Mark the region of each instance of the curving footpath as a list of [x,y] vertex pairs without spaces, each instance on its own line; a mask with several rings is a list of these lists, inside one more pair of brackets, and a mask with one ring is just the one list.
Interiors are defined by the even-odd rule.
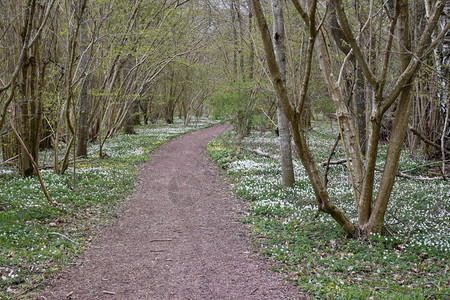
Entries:
[[135,192],[125,203],[119,212],[119,216],[112,225],[104,229],[73,266],[69,267],[49,284],[38,299],[229,299],[298,299],[304,297],[294,287],[283,281],[279,274],[269,271],[270,265],[253,253],[246,234],[247,230],[239,221],[245,211],[244,203],[234,197],[228,185],[208,156],[205,149],[206,143],[231,127],[227,125],[220,125],[184,135],[162,146],[154,153],[150,162],[142,165],[140,172],[140,181]]

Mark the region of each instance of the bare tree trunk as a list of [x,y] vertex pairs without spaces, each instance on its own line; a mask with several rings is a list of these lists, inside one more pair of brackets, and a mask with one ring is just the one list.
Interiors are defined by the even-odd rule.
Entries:
[[244,37],[243,22],[241,12],[241,6],[239,0],[235,0],[236,5],[235,10],[236,8],[236,15],[239,27],[239,37],[240,35],[239,44],[239,51],[238,49],[239,57],[239,64],[241,75],[241,76],[245,77],[244,56],[243,52],[244,42]]
[[[399,102],[396,111],[395,118],[390,138],[388,150],[383,174],[375,204],[369,220],[368,228],[370,232],[379,232],[382,226],[389,199],[391,194],[395,179],[395,175],[398,169],[398,164],[400,155],[406,134],[412,103],[412,89],[414,78],[412,77],[405,85],[400,95]],[[401,68],[401,72],[406,70],[412,57],[411,53],[411,43],[408,0],[399,0],[397,9],[399,10],[398,25],[398,31],[399,49],[401,49],[400,60]]]
[[139,107],[137,102],[133,101],[130,108],[127,113],[126,119],[124,127],[125,134],[136,134],[134,127],[135,126],[140,124],[139,115]]
[[231,22],[233,33],[233,71],[236,76],[237,76],[238,72],[237,53],[238,45],[238,35],[236,25],[236,1],[238,0],[231,0],[231,5],[230,9],[231,15]]
[[[291,137],[289,127],[289,123],[280,105],[278,97],[277,98],[277,108],[278,126],[280,149],[282,168],[282,180],[284,188],[288,188],[293,186],[295,182],[292,158],[291,143]],[[273,25],[274,47],[275,56],[281,75],[283,83],[286,87],[286,71],[285,38],[284,21],[281,0],[271,0],[274,23]]]
[[253,28],[253,9],[251,1],[250,1],[248,5],[249,9],[248,22],[249,20],[249,26],[248,32],[249,30],[250,44],[249,64],[249,79],[252,80],[254,76],[254,66],[255,50],[255,46],[252,38]]
[[[38,151],[33,151],[35,148],[33,145],[33,138],[37,136],[35,131],[39,130],[34,126],[40,122],[35,122],[34,118],[38,118],[38,116],[34,114],[34,108],[37,107],[35,103],[39,99],[35,99],[36,94],[35,93],[37,81],[36,66],[36,58],[27,50],[23,54],[23,63],[21,67],[21,81],[19,87],[20,101],[20,125],[19,129],[24,144],[27,149],[32,149],[32,158],[37,162],[38,160]],[[30,157],[22,146],[19,150],[19,171],[23,177],[33,176],[34,168]],[[36,1],[32,1],[29,8],[28,7],[22,34],[23,40],[22,42],[24,47],[27,42],[25,38],[25,32],[30,30],[29,26],[33,26],[34,21],[37,9],[37,5]],[[32,51],[32,54],[36,54],[36,51]],[[36,50],[35,46],[32,50]],[[39,134],[37,138],[39,141]]]
[[87,0],[79,0],[80,18],[80,46],[81,60],[79,66],[83,74],[82,84],[79,99],[79,108],[78,129],[76,156],[86,157],[87,155],[88,125],[89,101],[89,97],[88,93],[90,80],[89,81],[88,66],[88,59],[87,48],[88,44],[87,11]]
[[332,98],[336,106],[336,113],[338,118],[339,126],[341,130],[341,135],[350,173],[354,194],[355,202],[358,207],[361,193],[363,180],[363,165],[360,146],[358,142],[358,134],[352,120],[352,115],[345,102],[343,94],[336,77],[333,73],[332,65],[329,50],[327,46],[326,36],[324,31],[321,31],[317,37],[316,48],[319,55],[319,61],[325,78],[329,87]]

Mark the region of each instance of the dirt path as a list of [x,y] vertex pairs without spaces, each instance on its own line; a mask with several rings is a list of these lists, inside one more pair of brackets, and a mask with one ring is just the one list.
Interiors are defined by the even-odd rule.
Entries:
[[246,229],[238,220],[242,218],[243,203],[233,197],[230,189],[209,158],[205,149],[207,142],[229,128],[224,125],[206,129],[180,137],[162,146],[152,157],[151,161],[142,166],[140,173],[140,182],[134,195],[126,202],[114,224],[102,231],[99,237],[85,252],[76,265],[63,271],[60,277],[49,284],[40,299],[64,299],[71,292],[70,299],[295,299],[300,297],[295,288],[282,281],[279,275],[268,270],[270,266],[252,253],[250,244],[245,236]]

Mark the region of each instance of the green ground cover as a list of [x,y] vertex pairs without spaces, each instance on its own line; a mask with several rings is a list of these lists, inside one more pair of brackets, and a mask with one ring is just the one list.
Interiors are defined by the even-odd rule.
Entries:
[[[234,135],[230,131],[208,144],[208,150],[213,160],[229,174],[236,194],[249,202],[249,212],[243,222],[251,225],[252,238],[256,246],[265,255],[276,262],[275,268],[313,297],[320,299],[450,299],[449,261],[450,183],[443,181],[429,181],[397,179],[385,223],[384,235],[372,235],[366,239],[349,239],[329,216],[322,214],[315,218],[317,209],[314,194],[301,163],[297,161],[295,166],[296,184],[294,188],[286,190],[281,189],[281,167],[278,161],[264,157],[246,149],[258,149],[275,157],[279,154],[277,137],[272,133],[253,132],[238,147],[233,143]],[[356,211],[345,164],[331,167],[328,188],[332,199],[356,222]],[[309,134],[309,143],[318,162],[326,161],[338,133],[326,124],[315,123]],[[411,158],[405,150],[400,159],[400,169],[414,175],[419,175],[432,165],[420,158]],[[338,149],[335,159],[344,158],[342,149]],[[380,158],[385,155],[386,149],[382,148]],[[383,161],[379,159],[378,166],[383,168]]]
[[[134,188],[137,177],[137,164],[149,160],[150,154],[162,144],[179,135],[208,126],[215,122],[206,119],[202,119],[188,126],[183,126],[182,121],[178,120],[172,125],[157,124],[137,127],[137,135],[119,135],[107,141],[102,150],[108,155],[104,160],[98,157],[99,144],[89,144],[88,158],[79,161],[76,166],[76,187],[72,190],[73,174],[71,168],[63,175],[57,175],[51,170],[42,170],[43,179],[51,196],[60,206],[55,207],[48,205],[37,178],[22,178],[9,169],[0,169],[0,299],[13,299],[25,297],[31,297],[30,292],[37,291],[47,277],[71,263],[74,256],[83,251],[86,243],[91,240],[102,226],[111,221],[118,206]],[[40,156],[44,158],[52,158],[52,153],[43,152]]]

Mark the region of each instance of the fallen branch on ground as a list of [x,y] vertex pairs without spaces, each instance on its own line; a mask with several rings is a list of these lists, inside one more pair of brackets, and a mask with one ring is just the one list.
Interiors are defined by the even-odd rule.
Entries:
[[[414,176],[407,174],[399,170],[398,169],[396,176],[402,178],[404,178],[412,180],[421,180],[428,181],[443,180],[442,178],[438,177],[430,177]],[[385,170],[381,168],[376,167],[378,168],[375,168],[376,171],[382,172]]]
[[[258,155],[259,156],[265,157],[276,161],[280,161],[281,160],[280,157],[264,152],[258,149],[254,149],[242,148],[244,150]],[[294,166],[298,166],[298,165],[294,160],[293,162]]]
[[[399,170],[398,169],[396,176],[402,178],[404,178],[412,180],[422,180],[427,181],[442,180],[442,178],[438,177],[429,177],[415,176],[407,174]],[[330,165],[339,165],[344,164],[348,161],[345,159],[340,159],[342,160],[338,160],[326,162],[321,162],[320,165],[324,167]],[[375,170],[379,172],[383,172],[385,170],[382,168],[376,167]]]
[[342,159],[338,160],[333,160],[335,161],[329,160],[330,161],[321,162],[320,165],[321,166],[325,167],[329,165],[337,165],[344,164],[348,161],[345,159]]
[[[428,181],[443,180],[442,178],[438,177],[431,177],[413,176],[405,173],[399,170],[398,169],[396,176],[402,178],[404,178],[412,180],[419,180]],[[242,148],[243,150],[257,154],[257,155],[265,157],[273,160],[280,161],[280,158],[276,156],[264,152],[258,149],[252,149]],[[344,164],[348,161],[345,159],[340,159],[342,160],[338,160],[322,162],[319,164],[324,167],[331,165],[339,165]],[[385,170],[381,168],[375,168],[375,170],[379,172],[383,172]],[[296,167],[298,165],[294,160],[293,162]]]

